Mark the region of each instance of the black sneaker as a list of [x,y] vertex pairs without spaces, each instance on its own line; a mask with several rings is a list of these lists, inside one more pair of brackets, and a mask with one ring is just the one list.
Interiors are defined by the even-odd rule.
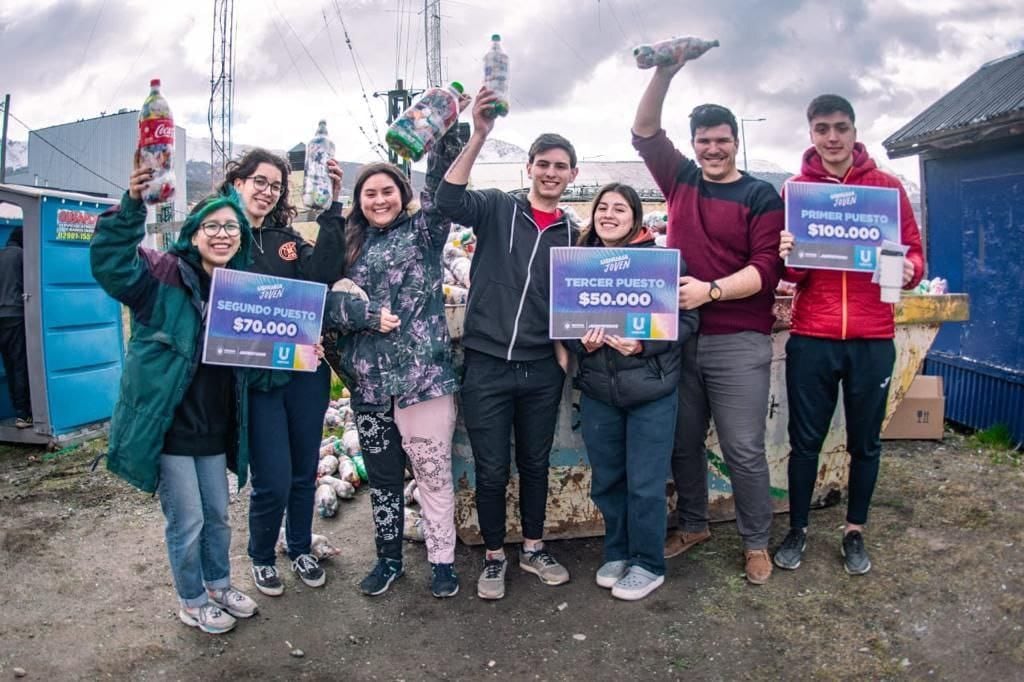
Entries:
[[313,556],[309,554],[302,554],[292,561],[292,570],[297,573],[303,583],[310,587],[320,587],[325,584],[326,578],[324,570],[320,567],[317,559]]
[[452,563],[439,563],[437,564],[431,564],[432,568],[431,590],[433,595],[438,598],[454,597],[459,591],[459,580]]
[[847,573],[851,575],[863,575],[870,571],[871,567],[871,563],[865,548],[862,534],[858,531],[850,531],[844,535],[842,543],[841,551],[844,558],[844,566]]
[[784,540],[775,553],[774,558],[775,565],[781,568],[789,570],[796,570],[801,564],[802,557],[806,547],[806,541],[807,533],[806,529],[791,528]]
[[251,568],[251,574],[254,582],[258,590],[262,593],[269,596],[279,596],[283,593],[284,589],[277,570],[275,566],[271,565],[253,565]]
[[401,560],[383,558],[379,558],[374,568],[360,583],[360,589],[365,595],[376,596],[385,593],[392,583],[404,573]]

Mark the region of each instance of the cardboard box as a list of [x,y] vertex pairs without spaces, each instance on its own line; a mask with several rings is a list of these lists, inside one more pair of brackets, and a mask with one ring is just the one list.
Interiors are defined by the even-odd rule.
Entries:
[[944,409],[945,402],[942,377],[918,375],[911,384],[888,424],[880,436],[884,439],[920,439],[943,440]]

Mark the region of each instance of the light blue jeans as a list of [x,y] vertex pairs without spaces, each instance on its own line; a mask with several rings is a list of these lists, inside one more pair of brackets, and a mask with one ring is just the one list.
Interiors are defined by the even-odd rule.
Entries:
[[158,490],[162,510],[166,519],[165,536],[170,565],[176,590],[183,606],[193,608],[205,604],[208,600],[206,589],[224,589],[230,585],[229,549],[231,532],[228,517],[228,488],[226,474],[226,458],[224,454],[208,456],[186,456],[162,454],[160,458],[160,479]]

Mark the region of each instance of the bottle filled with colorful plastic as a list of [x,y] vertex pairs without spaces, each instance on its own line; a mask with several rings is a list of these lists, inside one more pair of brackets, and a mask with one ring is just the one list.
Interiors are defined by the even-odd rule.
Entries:
[[639,68],[643,69],[678,64],[685,61],[691,61],[696,59],[712,48],[720,46],[718,40],[707,41],[696,37],[688,36],[673,38],[655,43],[651,45],[640,45],[634,48],[633,53]]
[[307,145],[305,158],[303,202],[307,208],[324,210],[332,203],[332,183],[327,171],[327,162],[335,156],[335,146],[333,142],[328,136],[325,120],[320,120],[316,133]]
[[141,167],[152,169],[154,173],[153,177],[142,192],[142,199],[147,204],[154,204],[166,202],[173,198],[175,191],[175,178],[173,168],[173,156],[175,131],[173,119],[168,103],[160,92],[161,82],[158,78],[150,82],[151,90],[142,107],[139,118],[139,137],[138,148]]
[[484,77],[483,86],[497,94],[498,99],[487,113],[492,117],[507,116],[509,109],[509,59],[506,53],[502,50],[500,34],[492,34],[492,48],[484,55]]
[[459,100],[464,90],[460,83],[454,82],[447,88],[436,87],[426,90],[421,97],[391,124],[386,135],[387,145],[402,157],[416,161],[420,160],[457,120],[460,112]]

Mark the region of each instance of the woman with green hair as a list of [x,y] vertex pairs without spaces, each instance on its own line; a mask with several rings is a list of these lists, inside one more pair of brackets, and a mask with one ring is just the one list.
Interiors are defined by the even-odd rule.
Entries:
[[216,635],[233,629],[237,618],[251,617],[257,610],[256,602],[233,587],[230,580],[227,466],[237,472],[240,487],[246,482],[248,453],[246,440],[247,390],[244,371],[200,362],[212,276],[215,268],[245,269],[253,237],[237,195],[214,195],[198,203],[187,218],[176,243],[165,253],[142,247],[147,211],[140,197],[153,172],[136,166],[121,204],[100,216],[90,247],[91,272],[105,291],[132,311],[132,333],[125,358],[119,396],[112,415],[107,468],[144,492],[158,492],[166,522],[165,535],[173,581],[180,601],[179,618],[188,625]]

